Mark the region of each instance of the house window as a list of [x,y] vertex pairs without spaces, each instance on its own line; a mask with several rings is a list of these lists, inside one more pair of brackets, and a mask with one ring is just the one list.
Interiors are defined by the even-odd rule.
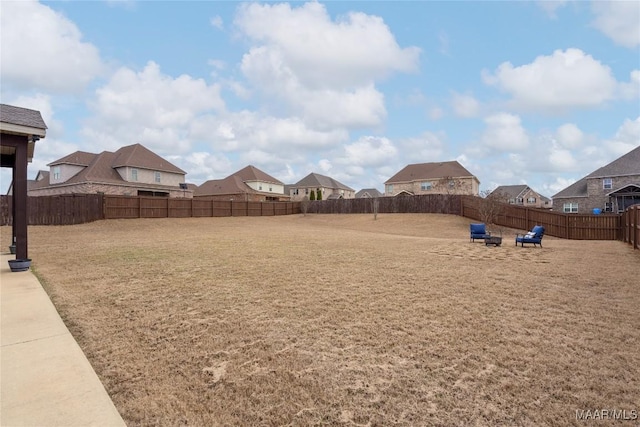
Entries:
[[536,203],[536,198],[534,197],[529,197],[527,200],[528,205],[529,204],[533,204]]
[[453,180],[449,180],[448,184],[449,186],[449,188],[454,188],[455,186],[455,181]]
[[131,180],[134,181],[138,181],[138,170],[134,168],[132,169],[131,170]]
[[569,203],[564,203],[563,206],[563,212],[566,213],[577,213],[578,211],[578,203],[575,203],[571,202]]
[[388,184],[386,187],[386,192],[389,194],[393,193],[393,186],[392,184]]
[[60,179],[60,174],[61,176],[60,170],[60,166],[54,166],[53,171],[53,177],[56,181]]
[[262,184],[259,184],[259,190],[262,191]]
[[607,212],[613,212],[613,202],[605,202],[605,206],[604,211]]
[[305,195],[308,195],[309,193],[309,189],[307,188],[305,188]]
[[158,183],[162,182],[161,181],[161,172],[157,171],[154,174],[155,178],[155,182]]
[[604,178],[603,181],[603,189],[612,189],[612,179],[610,178]]
[[273,190],[272,191],[272,186],[269,186],[269,191],[272,192]]
[[430,182],[422,182],[421,185],[421,189],[422,191],[426,191],[431,190],[432,186],[432,183]]
[[296,195],[300,194],[299,193],[299,191],[297,188],[293,190],[293,194]]

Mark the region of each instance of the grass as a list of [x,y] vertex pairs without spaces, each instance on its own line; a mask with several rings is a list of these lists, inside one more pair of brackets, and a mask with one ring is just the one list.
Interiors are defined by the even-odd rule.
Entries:
[[[95,369],[128,425],[524,425],[584,425],[576,419],[576,409],[640,409],[640,332],[638,267],[640,252],[616,241],[570,241],[545,237],[544,248],[514,247],[512,233],[505,234],[503,247],[468,242],[468,219],[443,215],[384,214],[374,221],[372,215],[318,215],[256,218],[217,218],[102,221],[78,226],[30,227],[30,257],[59,311]],[[8,228],[2,228],[2,245],[8,245]]]

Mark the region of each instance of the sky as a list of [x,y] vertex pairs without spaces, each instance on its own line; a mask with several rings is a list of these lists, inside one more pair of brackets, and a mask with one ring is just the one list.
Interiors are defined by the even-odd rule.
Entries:
[[[48,128],[46,138],[39,141],[27,174],[31,180],[52,162],[77,150],[98,153],[140,143],[187,172],[186,181],[198,185],[209,179],[221,179],[250,164],[290,185],[313,172],[331,177],[357,190],[370,187],[384,191],[384,182],[408,164],[457,160],[480,180],[482,193],[501,185],[526,184],[547,198],[640,145],[640,1],[356,1],[247,3],[235,1],[69,1],[44,2],[0,0],[0,102],[41,111]],[[4,168],[0,174],[2,194],[6,194],[12,170]]]

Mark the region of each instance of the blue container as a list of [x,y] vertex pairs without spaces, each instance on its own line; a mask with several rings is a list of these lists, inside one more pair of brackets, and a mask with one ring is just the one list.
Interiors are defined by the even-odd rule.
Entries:
[[602,214],[601,213],[601,209],[599,208],[594,208],[593,210],[593,214],[596,215]]

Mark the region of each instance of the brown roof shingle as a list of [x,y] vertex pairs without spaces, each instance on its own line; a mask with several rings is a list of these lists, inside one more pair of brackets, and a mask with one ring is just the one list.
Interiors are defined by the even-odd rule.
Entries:
[[295,187],[317,187],[346,190],[351,191],[355,190],[349,187],[330,177],[316,173],[311,173],[305,177],[292,186]]
[[410,182],[427,179],[436,179],[448,177],[456,178],[467,177],[471,177],[478,178],[473,175],[457,161],[448,161],[446,162],[437,162],[414,164],[409,164],[385,182],[385,184],[391,183]]
[[186,174],[186,172],[167,161],[140,144],[133,144],[133,145],[122,147],[115,152],[115,157],[112,166],[113,168],[124,167],[130,167],[139,168],[172,173]]
[[25,126],[33,128],[46,130],[47,127],[39,111],[5,104],[0,104],[0,121],[6,123],[17,125]]
[[259,169],[251,165],[246,167],[229,176],[237,176],[241,178],[243,182],[247,182],[260,181],[264,182],[277,184],[284,185],[282,182],[271,176]]
[[561,198],[588,197],[588,191],[587,180],[593,178],[598,178],[613,177],[629,175],[640,175],[640,145],[628,153],[591,173],[552,196],[552,199]]

